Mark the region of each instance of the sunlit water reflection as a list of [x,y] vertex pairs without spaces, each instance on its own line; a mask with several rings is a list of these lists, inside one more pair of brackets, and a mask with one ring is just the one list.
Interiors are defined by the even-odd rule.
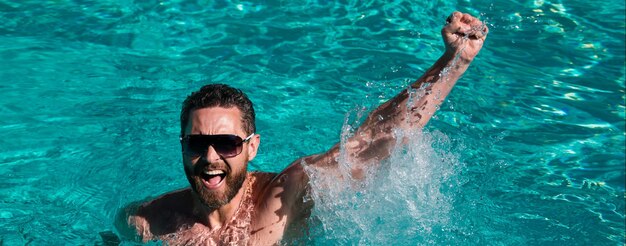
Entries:
[[503,3],[476,1],[443,2],[387,1],[264,1],[259,3],[230,1],[0,1],[0,162],[0,243],[10,245],[39,244],[103,244],[101,232],[113,230],[113,214],[125,204],[186,186],[180,160],[177,119],[182,98],[207,82],[228,83],[249,93],[258,111],[257,127],[262,138],[260,154],[250,165],[253,170],[279,171],[298,157],[322,152],[339,140],[345,113],[361,107],[370,109],[388,99],[421,74],[442,52],[439,30],[454,9],[475,14],[488,23],[491,32],[484,48],[423,133],[411,135],[411,143],[382,165],[371,179],[356,182],[316,179],[314,185],[329,184],[331,192],[314,194],[320,201],[311,220],[311,232],[306,242],[323,243],[492,244],[520,245],[535,244],[623,244],[625,236],[624,165],[625,138],[624,1],[595,2],[589,1],[514,1]]

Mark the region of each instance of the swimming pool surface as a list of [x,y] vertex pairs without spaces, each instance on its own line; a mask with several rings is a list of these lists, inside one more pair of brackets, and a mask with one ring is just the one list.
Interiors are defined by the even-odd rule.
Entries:
[[412,245],[433,244],[456,245],[624,245],[625,241],[625,7],[623,1],[510,1],[495,3],[487,1],[202,1],[104,1],[72,0],[60,1],[0,1],[0,241],[0,245],[103,245],[102,232],[113,231],[114,214],[124,204],[188,186],[181,164],[178,117],[182,100],[192,91],[209,82],[227,83],[246,91],[256,105],[258,133],[262,136],[260,155],[250,164],[252,170],[279,171],[298,157],[324,151],[338,141],[343,130],[358,124],[358,115],[387,100],[423,73],[443,51],[439,30],[454,9],[478,16],[491,28],[486,45],[422,134],[413,133],[410,144],[393,155],[369,180],[356,185],[316,176],[315,186],[328,188],[312,195],[317,204],[310,222],[309,234],[298,242],[311,245]]

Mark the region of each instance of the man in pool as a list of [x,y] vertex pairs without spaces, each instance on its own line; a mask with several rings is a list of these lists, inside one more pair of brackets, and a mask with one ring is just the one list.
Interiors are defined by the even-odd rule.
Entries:
[[[247,172],[247,164],[256,157],[261,137],[255,133],[255,115],[251,101],[241,91],[225,85],[207,85],[189,96],[184,102],[181,114],[181,142],[184,169],[191,188],[171,192],[145,203],[129,207],[120,214],[124,217],[118,225],[118,233],[145,241],[156,240],[175,245],[270,245],[277,244],[289,230],[302,222],[309,214],[312,204],[305,199],[309,185],[309,178],[304,170],[304,165],[318,168],[333,175],[338,164],[339,143],[324,153],[300,158],[279,173]],[[403,91],[371,112],[353,136],[346,141],[344,147],[350,162],[357,163],[351,170],[353,178],[365,175],[360,167],[386,159],[397,142],[393,134],[393,129],[416,129],[424,126],[481,49],[488,31],[487,27],[477,19],[467,14],[455,12],[448,19],[442,33],[446,51],[433,66],[408,89]]]

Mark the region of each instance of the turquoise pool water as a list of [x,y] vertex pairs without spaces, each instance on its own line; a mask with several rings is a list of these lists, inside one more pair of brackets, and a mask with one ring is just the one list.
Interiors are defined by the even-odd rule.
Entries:
[[245,90],[255,103],[262,142],[260,154],[250,167],[255,170],[278,171],[298,157],[323,151],[338,141],[343,129],[358,122],[358,114],[388,99],[429,67],[443,51],[439,30],[452,10],[458,10],[479,16],[490,26],[489,40],[423,134],[413,135],[410,145],[399,151],[369,180],[355,185],[317,177],[314,186],[327,187],[328,191],[314,194],[317,206],[308,233],[299,243],[318,245],[435,244],[472,245],[624,245],[625,235],[625,9],[623,1],[512,1],[493,3],[486,1],[201,1],[84,1],[0,1],[0,235],[0,245],[67,245],[104,244],[100,232],[112,231],[115,211],[126,204],[188,185],[181,166],[178,139],[178,116],[183,97],[207,82],[223,82]]

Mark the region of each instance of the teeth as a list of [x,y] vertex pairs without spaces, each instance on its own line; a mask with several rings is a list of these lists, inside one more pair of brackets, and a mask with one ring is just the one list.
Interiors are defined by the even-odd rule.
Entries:
[[220,170],[208,170],[204,172],[207,175],[220,175],[224,174],[224,171]]

